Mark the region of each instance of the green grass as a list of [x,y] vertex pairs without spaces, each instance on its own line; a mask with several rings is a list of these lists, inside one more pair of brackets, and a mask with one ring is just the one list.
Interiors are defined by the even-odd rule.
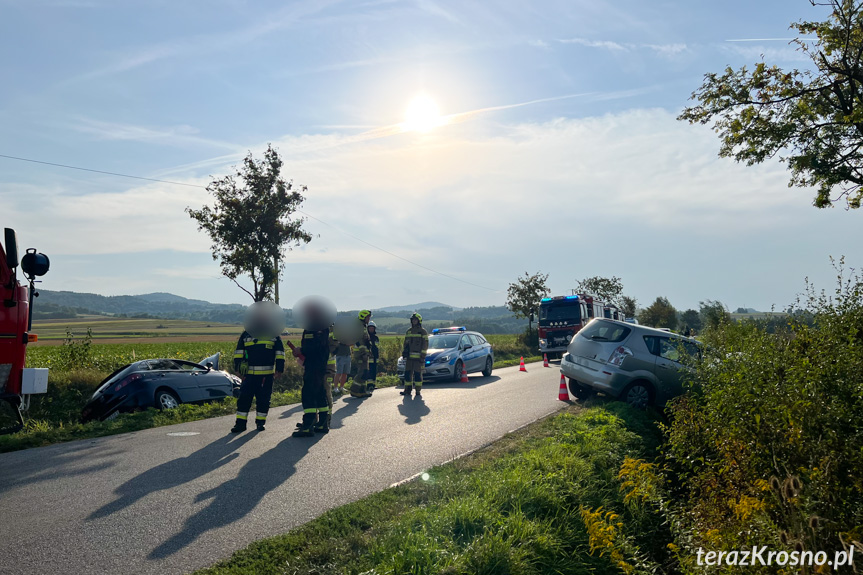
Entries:
[[428,480],[418,479],[330,511],[319,518],[284,535],[259,541],[211,568],[199,571],[199,575],[284,574],[468,574],[616,573],[618,560],[598,550],[591,555],[589,534],[580,511],[585,508],[617,511],[625,521],[629,548],[650,544],[663,529],[654,515],[641,513],[630,516],[619,493],[616,473],[625,457],[639,457],[653,450],[659,438],[655,427],[645,414],[617,403],[584,409],[575,406],[564,413],[529,426],[472,455],[428,471]]

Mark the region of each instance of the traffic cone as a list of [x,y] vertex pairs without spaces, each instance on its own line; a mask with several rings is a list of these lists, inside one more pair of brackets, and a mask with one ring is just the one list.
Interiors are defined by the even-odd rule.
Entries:
[[565,376],[561,373],[559,393],[558,399],[561,401],[569,401],[570,399],[568,389],[566,383]]
[[543,359],[544,363],[543,362],[543,367],[550,367],[547,355],[545,352],[543,355]]
[[465,366],[463,365],[462,367],[461,378],[460,382],[463,383],[469,383],[468,375]]
[[525,365],[523,357],[523,355],[520,360],[520,367],[519,371],[521,372],[525,372],[527,371]]

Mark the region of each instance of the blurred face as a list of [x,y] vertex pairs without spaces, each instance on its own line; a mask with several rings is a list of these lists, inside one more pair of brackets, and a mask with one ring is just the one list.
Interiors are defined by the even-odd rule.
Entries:
[[415,327],[420,324],[417,318],[412,317],[410,321],[412,326]]

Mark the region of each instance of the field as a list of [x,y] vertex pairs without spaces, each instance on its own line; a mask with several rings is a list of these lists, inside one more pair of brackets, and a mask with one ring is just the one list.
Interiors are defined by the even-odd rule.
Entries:
[[[33,332],[38,334],[39,340],[37,344],[60,345],[67,336],[67,332],[71,332],[76,339],[86,336],[88,329],[92,330],[92,340],[107,343],[118,343],[143,341],[176,342],[186,342],[201,341],[214,342],[235,340],[242,331],[242,326],[236,325],[183,320],[125,318],[93,315],[67,319],[38,320],[33,322]],[[290,328],[287,331],[298,334],[301,330]]]

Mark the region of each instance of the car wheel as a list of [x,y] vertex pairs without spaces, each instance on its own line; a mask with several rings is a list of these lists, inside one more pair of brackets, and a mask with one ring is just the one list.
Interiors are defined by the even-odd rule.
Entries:
[[652,402],[652,388],[645,382],[634,382],[628,386],[621,397],[625,402],[634,407],[641,409],[647,408]]
[[157,408],[161,410],[178,408],[180,402],[176,395],[172,391],[164,389],[156,391],[155,398],[155,403]]
[[486,377],[490,377],[492,373],[493,365],[493,361],[490,355],[487,359],[485,369],[482,371],[482,375]]
[[454,368],[453,381],[456,382],[460,382],[463,368],[463,362],[459,358],[455,364]]
[[590,388],[583,385],[575,380],[570,378],[569,381],[569,390],[572,395],[579,401],[583,401],[587,399],[593,395],[594,391]]

